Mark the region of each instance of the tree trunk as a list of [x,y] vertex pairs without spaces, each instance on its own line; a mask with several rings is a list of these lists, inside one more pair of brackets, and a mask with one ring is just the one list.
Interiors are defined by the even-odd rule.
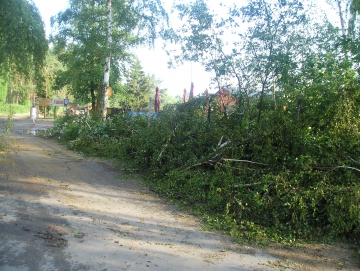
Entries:
[[91,93],[91,98],[92,108],[92,112],[95,112],[96,110],[96,102],[95,87],[94,89],[93,84],[90,91]]
[[104,121],[106,120],[108,101],[108,90],[109,86],[110,70],[111,47],[112,41],[112,11],[111,0],[108,0],[107,5],[107,54],[104,67],[104,76],[102,93],[103,95],[102,99],[101,108],[102,120]]
[[345,38],[346,37],[345,22],[343,15],[343,11],[341,7],[341,0],[336,0],[337,4],[339,16],[341,26],[341,30],[343,38]]

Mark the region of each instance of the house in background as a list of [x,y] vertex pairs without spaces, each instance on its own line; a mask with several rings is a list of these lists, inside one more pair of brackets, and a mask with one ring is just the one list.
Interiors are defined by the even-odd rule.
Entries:
[[220,108],[221,112],[223,112],[230,113],[236,105],[238,99],[233,95],[231,90],[227,88],[224,87],[219,90],[219,91],[215,93],[220,104]]

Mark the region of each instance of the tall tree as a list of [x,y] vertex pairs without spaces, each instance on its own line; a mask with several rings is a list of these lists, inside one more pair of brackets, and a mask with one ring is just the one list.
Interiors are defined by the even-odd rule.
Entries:
[[155,88],[153,85],[149,76],[146,76],[142,69],[140,62],[136,61],[133,66],[128,79],[125,87],[127,100],[126,101],[126,107],[133,108],[136,110],[147,107],[149,103],[149,99],[151,96],[152,92],[155,92]]
[[102,119],[105,120],[106,118],[108,102],[108,93],[110,74],[110,70],[111,52],[110,47],[112,43],[112,0],[107,0],[107,37],[106,52],[106,56],[104,68],[104,75],[102,91],[102,96],[103,98],[101,104],[101,111]]
[[6,81],[4,79],[0,78],[0,104],[5,104],[7,99],[7,91],[8,85]]
[[301,57],[301,50],[298,49],[303,45],[302,41],[304,37],[301,35],[306,23],[306,18],[303,2],[298,0],[284,1],[280,0],[276,1],[262,0],[248,2],[249,4],[239,9],[235,8],[231,11],[234,16],[240,11],[240,18],[250,25],[245,35],[245,57],[243,58],[246,63],[246,69],[251,71],[251,78],[258,81],[260,93],[257,121],[259,122],[264,104],[264,96],[273,90],[275,81],[286,80],[291,72],[296,71]]
[[57,93],[59,89],[56,83],[56,75],[63,71],[64,68],[57,58],[55,54],[54,55],[53,50],[49,50],[46,56],[46,60],[45,65],[43,69],[44,83],[44,89],[40,92],[38,92],[39,97],[48,98],[54,97]]
[[132,58],[129,49],[145,41],[151,41],[157,37],[157,28],[167,16],[159,0],[144,1],[140,0],[130,1],[121,0],[117,1],[103,0],[71,0],[69,9],[57,15],[52,21],[56,28],[56,32],[52,39],[56,51],[59,55],[59,59],[66,66],[67,72],[61,77],[66,79],[65,82],[71,85],[71,90],[75,96],[85,102],[91,100],[94,106],[97,100],[102,101],[102,113],[106,114],[106,93],[107,85],[115,85],[125,68]]
[[35,103],[35,97],[39,94],[35,91],[38,90],[42,90],[37,88],[33,80],[28,80],[24,75],[17,73],[12,73],[9,79],[8,87],[7,92],[7,103],[12,104],[12,103],[17,104],[27,105],[31,102]]
[[25,76],[28,78],[32,75],[35,75],[37,79],[41,79],[42,66],[43,66],[46,53],[48,49],[48,44],[45,35],[44,25],[38,10],[31,0],[0,0],[0,76],[4,77],[8,76],[10,72],[16,72]]

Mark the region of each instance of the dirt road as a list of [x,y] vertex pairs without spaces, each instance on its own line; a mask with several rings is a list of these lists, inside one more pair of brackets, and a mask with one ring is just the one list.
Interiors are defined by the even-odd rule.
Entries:
[[[349,250],[345,247],[323,245],[285,249],[266,248],[266,254],[255,247],[241,246],[236,244],[229,238],[218,233],[200,231],[201,224],[192,216],[183,212],[152,194],[139,181],[125,178],[120,169],[114,167],[108,162],[90,158],[85,158],[68,150],[54,140],[44,139],[34,135],[36,131],[52,126],[52,122],[38,120],[34,127],[29,119],[22,117],[15,117],[11,134],[5,136],[9,152],[0,152],[0,271],[11,270],[17,271],[48,270],[56,271],[81,270],[222,270],[240,271],[259,270],[358,270]],[[4,134],[6,118],[0,118],[0,134]]]

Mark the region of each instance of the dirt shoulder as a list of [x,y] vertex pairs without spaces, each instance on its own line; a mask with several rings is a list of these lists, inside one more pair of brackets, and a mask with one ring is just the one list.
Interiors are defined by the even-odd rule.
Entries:
[[[39,119],[35,125],[23,116],[15,116],[11,134],[5,136],[9,152],[0,152],[0,270],[75,270],[243,270],[359,270],[356,260],[352,258],[353,252],[349,246],[316,244],[293,247],[271,247],[263,248],[237,245],[228,237],[215,232],[206,232],[200,231],[201,224],[197,219],[154,195],[138,180],[126,179],[122,171],[106,161],[84,157],[68,150],[54,140],[43,139],[35,135],[38,131],[52,126],[52,121]],[[0,116],[0,135],[4,134],[6,118]]]

